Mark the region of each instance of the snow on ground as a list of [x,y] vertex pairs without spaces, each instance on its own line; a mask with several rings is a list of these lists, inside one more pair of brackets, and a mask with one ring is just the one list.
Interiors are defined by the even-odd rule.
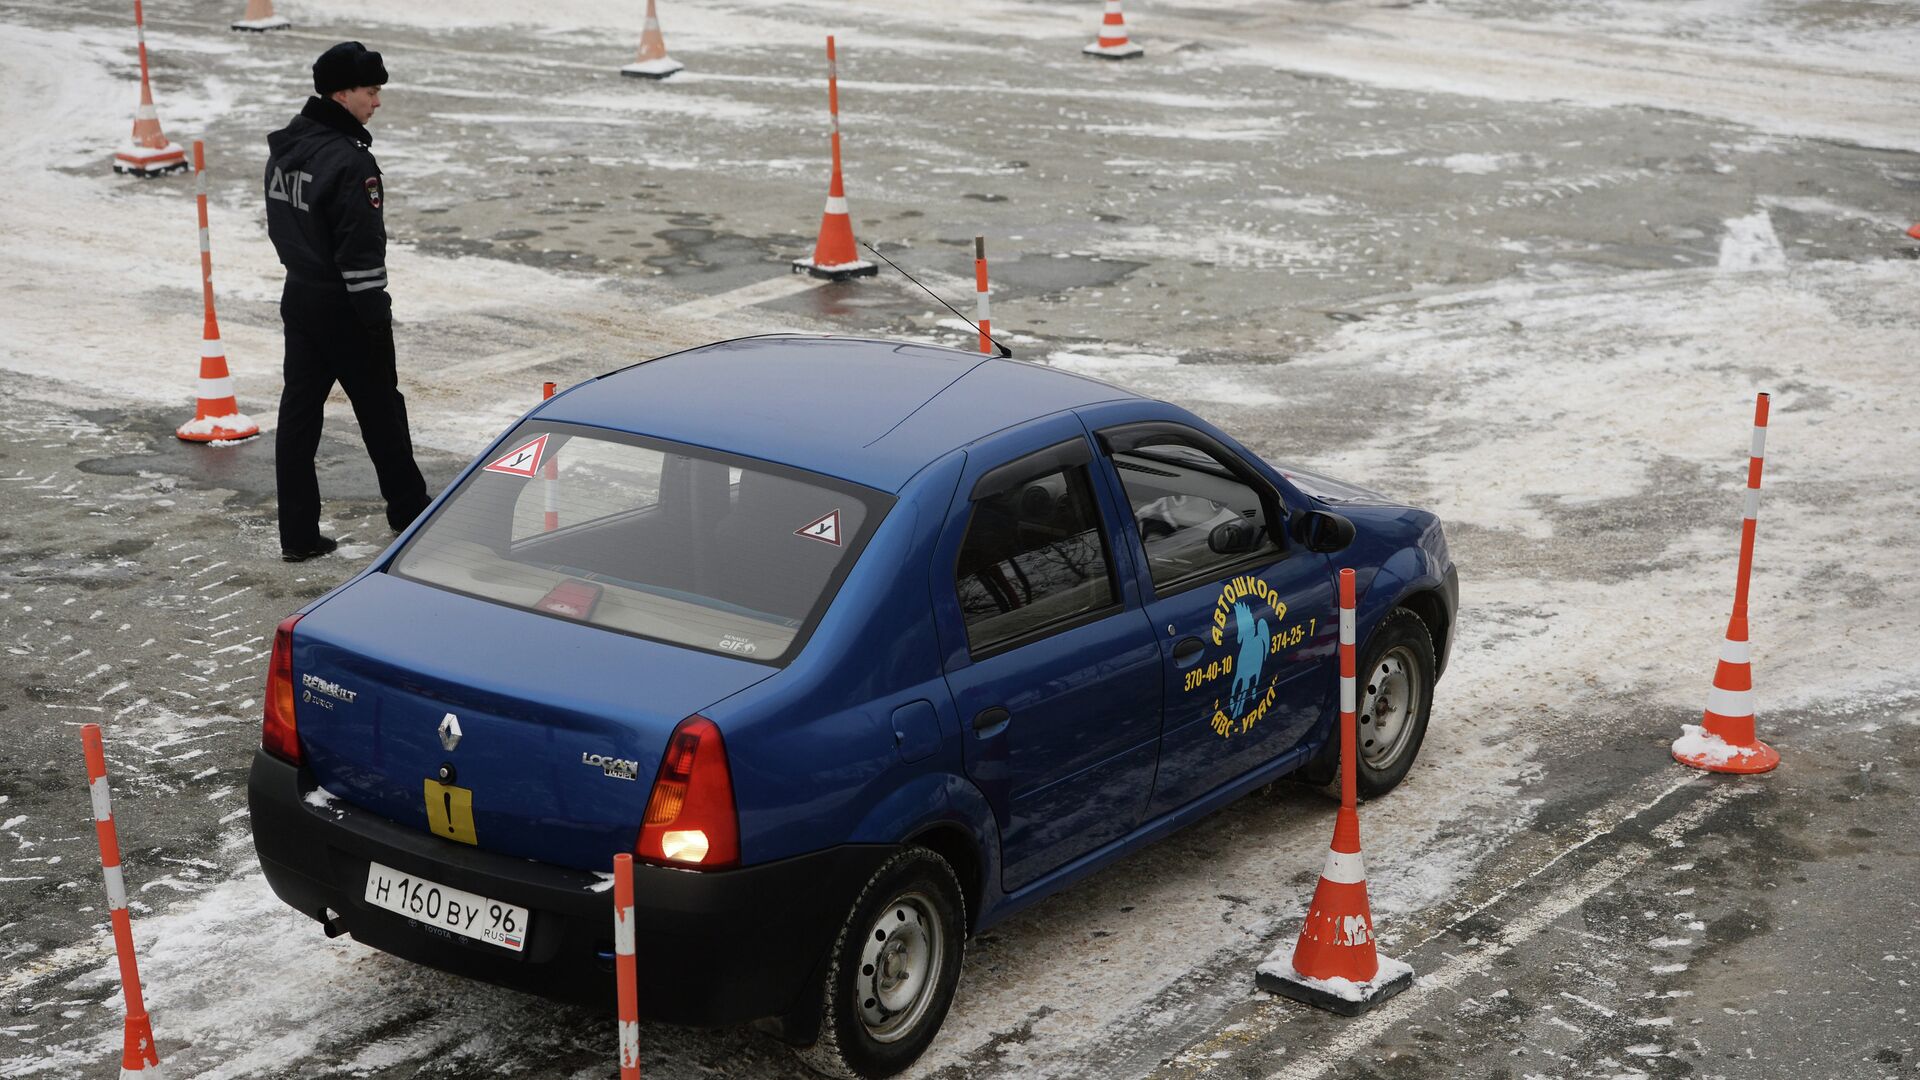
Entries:
[[[1901,406],[1913,350],[1907,315],[1920,309],[1920,263],[1788,263],[1762,200],[1751,215],[1724,222],[1719,268],[1498,285],[1387,306],[1290,365],[1195,364],[1123,344],[1055,350],[1050,361],[1216,413],[1224,406],[1279,415],[1313,382],[1347,388],[1361,405],[1369,385],[1419,385],[1425,393],[1333,450],[1293,460],[1426,502],[1447,519],[1464,562],[1466,608],[1436,723],[1408,793],[1367,807],[1368,861],[1381,930],[1448,895],[1484,854],[1531,820],[1534,754],[1544,725],[1581,725],[1625,697],[1671,712],[1671,728],[1621,733],[1663,745],[1700,708],[1727,609],[1753,390],[1775,391],[1754,597],[1754,651],[1764,711],[1858,697],[1913,680],[1905,636],[1914,604],[1911,462],[1920,456],[1920,431]],[[96,103],[124,98],[121,32],[8,29],[0,38],[0,73],[38,109],[0,112],[7,228],[0,230],[0,368],[127,400],[183,400],[199,335],[189,204],[178,185],[135,191],[98,173],[104,149],[124,138],[125,117]],[[221,847],[231,869],[138,924],[151,1006],[197,1076],[242,1077],[340,1045],[357,1046],[343,1072],[447,1056],[529,1063],[569,1043],[532,1000],[477,987],[435,1024],[383,1035],[439,977],[319,932],[268,894],[235,830]],[[1062,1052],[1129,1019],[1206,959],[1270,937],[1307,899],[1275,887],[1320,864],[1325,828],[1268,828],[1298,809],[1279,806],[1207,828],[1233,854],[1201,891],[1177,843],[1128,861],[1125,911],[1095,879],[997,931],[999,942],[973,954],[959,1005],[921,1071],[955,1065],[1009,1031],[1031,1024],[1033,1053]],[[1845,70],[1808,68],[1753,102],[1699,89],[1691,73],[1595,53],[1652,46],[1584,41],[1471,22],[1446,11],[1345,14],[1352,35],[1281,46],[1251,34],[1241,56],[1386,86],[1686,107],[1782,130],[1912,146],[1913,84],[1862,104]],[[675,6],[665,15],[670,40],[789,50],[796,22],[874,26],[846,38],[904,51],[941,47],[940,22],[1079,38],[1090,24],[1081,12],[1006,3]],[[530,308],[610,342],[629,296],[610,282],[493,261],[394,251],[405,319],[429,325]],[[638,34],[641,6],[554,0],[395,5],[290,1],[286,10],[450,29],[514,22],[552,33]],[[508,357],[457,363],[415,400],[416,439],[464,455],[522,408],[469,376],[513,371]],[[280,275],[252,205],[214,206],[214,277],[224,299],[269,302]],[[1200,252],[1228,267],[1324,256],[1302,241],[1144,225],[1124,245]],[[277,394],[277,328],[233,319],[227,337],[242,405],[264,415]],[[1676,486],[1705,492],[1720,523],[1650,537],[1609,535],[1610,511],[1674,496]],[[56,1076],[111,1053],[119,1037],[110,1000],[95,1039],[0,1063],[6,1076]],[[0,990],[78,956],[93,968],[75,990],[106,984],[112,957],[91,941],[0,979]],[[232,106],[232,90],[211,84],[200,99],[168,98],[162,115],[184,125]],[[715,93],[676,99],[688,115],[751,124],[761,114]],[[1268,134],[1226,116],[1189,128],[1133,131],[1149,137]],[[1445,170],[1477,176],[1513,167],[1508,157],[1461,154],[1436,161]],[[149,748],[174,747],[198,731],[155,712]],[[1222,919],[1220,894],[1283,899],[1236,922]],[[706,1036],[649,1027],[649,1044],[690,1045]],[[625,105],[593,96],[574,103],[615,123]],[[1710,68],[1733,60],[1691,45],[1676,55]],[[1439,63],[1414,64],[1411,38],[1438,52]],[[1099,934],[1072,940],[1063,960],[1055,938],[1094,925]],[[1166,108],[1215,108],[1162,93]],[[1281,193],[1314,208],[1334,195]],[[1495,55],[1533,57],[1529,64],[1486,64]],[[1650,12],[1625,3],[1583,12]]]

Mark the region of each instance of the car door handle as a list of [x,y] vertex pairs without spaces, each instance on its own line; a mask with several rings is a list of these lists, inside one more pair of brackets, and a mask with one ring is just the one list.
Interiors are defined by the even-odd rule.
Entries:
[[1199,637],[1186,637],[1175,644],[1173,651],[1173,658],[1177,667],[1188,667],[1197,661],[1203,653],[1204,645]]
[[977,735],[984,738],[996,734],[1010,722],[1010,712],[1003,707],[994,706],[986,709],[977,714],[973,721],[973,727]]

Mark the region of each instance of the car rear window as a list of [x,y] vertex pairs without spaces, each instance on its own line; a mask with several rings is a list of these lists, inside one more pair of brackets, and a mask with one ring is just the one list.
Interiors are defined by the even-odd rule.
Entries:
[[784,466],[590,428],[530,421],[500,445],[509,448],[472,473],[405,547],[389,570],[401,577],[511,606],[635,635],[764,662],[780,663],[802,644],[891,500],[876,491]]

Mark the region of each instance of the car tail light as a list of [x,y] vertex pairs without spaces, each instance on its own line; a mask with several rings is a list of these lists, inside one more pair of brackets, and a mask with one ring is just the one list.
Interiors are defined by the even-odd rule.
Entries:
[[636,850],[637,858],[659,864],[706,869],[729,867],[738,862],[738,826],[727,756],[718,727],[711,721],[696,714],[679,723],[670,738],[651,793]]
[[302,761],[295,716],[295,695],[292,656],[292,632],[301,616],[297,614],[284,619],[276,629],[270,659],[268,680],[265,698],[262,743],[263,748],[278,757],[297,765]]

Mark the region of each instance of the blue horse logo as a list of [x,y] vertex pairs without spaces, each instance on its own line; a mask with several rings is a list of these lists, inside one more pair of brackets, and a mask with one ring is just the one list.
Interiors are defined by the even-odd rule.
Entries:
[[1254,618],[1248,605],[1244,601],[1234,604],[1234,613],[1238,650],[1229,700],[1231,716],[1238,720],[1257,697],[1263,663],[1271,648],[1271,632],[1266,620]]

